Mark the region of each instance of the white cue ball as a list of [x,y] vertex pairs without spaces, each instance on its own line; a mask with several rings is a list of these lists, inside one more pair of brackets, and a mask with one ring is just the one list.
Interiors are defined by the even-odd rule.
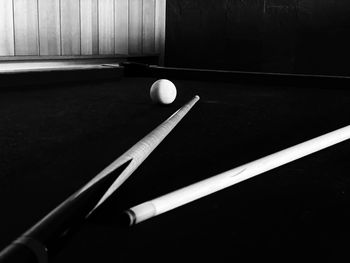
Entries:
[[175,99],[177,94],[177,91],[175,85],[170,81],[166,79],[162,79],[155,81],[152,85],[150,91],[150,96],[153,102],[163,104],[168,104],[172,103]]

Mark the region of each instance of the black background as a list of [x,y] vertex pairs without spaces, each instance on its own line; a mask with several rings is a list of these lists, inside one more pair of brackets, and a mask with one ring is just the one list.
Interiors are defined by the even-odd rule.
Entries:
[[167,0],[166,44],[166,66],[224,69],[271,72],[303,73],[341,75],[350,75],[349,65],[350,55],[349,49],[350,45],[350,1],[344,0],[204,0]]

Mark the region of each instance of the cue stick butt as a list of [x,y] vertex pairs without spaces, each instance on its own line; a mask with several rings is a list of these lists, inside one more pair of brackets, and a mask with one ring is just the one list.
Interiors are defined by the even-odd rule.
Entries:
[[0,262],[3,263],[26,262],[24,263],[46,263],[49,261],[40,261],[37,255],[29,248],[26,245],[18,243],[13,243],[7,247],[2,251],[0,253]]

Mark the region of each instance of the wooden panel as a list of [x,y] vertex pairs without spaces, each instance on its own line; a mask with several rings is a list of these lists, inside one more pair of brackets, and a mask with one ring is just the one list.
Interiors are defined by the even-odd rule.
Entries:
[[40,51],[40,55],[61,55],[60,34],[60,9],[59,0],[38,0],[39,6],[39,31]]
[[166,0],[156,0],[155,24],[155,52],[160,53],[160,64],[163,65],[164,63],[165,40],[166,26]]
[[118,54],[128,54],[128,4],[128,0],[115,0],[115,53]]
[[80,55],[80,0],[61,0],[61,41],[62,55]]
[[0,56],[23,55],[29,56],[42,55],[48,56],[95,55],[131,54],[136,55],[158,52],[164,54],[165,30],[165,6],[166,0],[0,0]]
[[114,34],[114,0],[100,0],[99,3],[99,15],[98,13],[99,19],[99,53],[102,54],[114,54],[115,50],[114,45],[115,45]]
[[99,47],[98,46],[98,0],[81,0],[80,6],[81,12],[81,17],[80,15],[81,23],[81,55],[91,55],[98,54]]
[[3,0],[1,1],[0,2],[0,56],[10,56],[14,55],[14,45],[13,24],[13,5],[12,0]]
[[129,54],[141,54],[142,52],[142,0],[129,0]]
[[38,23],[37,4],[37,0],[14,0],[14,21],[15,43],[15,55],[39,55],[38,34]]
[[143,48],[143,53],[154,53],[155,51],[155,0],[143,0],[143,38],[142,42]]

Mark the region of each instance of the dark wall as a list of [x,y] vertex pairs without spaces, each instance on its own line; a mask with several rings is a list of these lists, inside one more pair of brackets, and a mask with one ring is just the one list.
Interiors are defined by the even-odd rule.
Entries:
[[225,69],[257,71],[323,74],[350,75],[350,0],[167,0],[166,51],[165,60],[167,66]]

